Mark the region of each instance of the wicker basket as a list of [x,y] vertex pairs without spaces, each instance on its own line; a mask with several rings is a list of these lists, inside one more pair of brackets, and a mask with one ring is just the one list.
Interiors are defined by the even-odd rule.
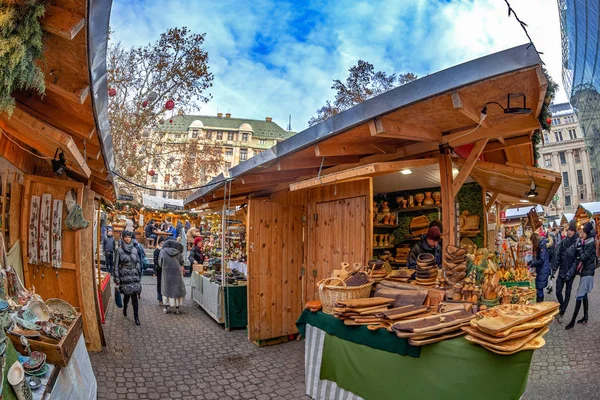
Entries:
[[[343,280],[339,278],[326,278],[317,283],[319,290],[319,295],[322,305],[322,311],[327,314],[333,314],[333,309],[338,301],[363,298],[368,298],[371,292],[371,288],[373,284],[373,280],[371,280],[367,283],[360,286],[347,286]],[[334,286],[327,284],[333,281],[337,281],[341,282],[341,286]]]

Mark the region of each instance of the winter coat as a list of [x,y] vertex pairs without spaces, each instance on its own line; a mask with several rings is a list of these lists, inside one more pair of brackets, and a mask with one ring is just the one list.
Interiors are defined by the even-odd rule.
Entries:
[[155,234],[155,232],[156,228],[152,222],[150,222],[146,225],[145,230],[145,234],[146,238],[149,238],[150,236]]
[[552,267],[552,274],[556,274],[557,269],[560,277],[565,280],[568,280],[574,277],[576,272],[578,252],[577,249],[577,245],[578,239],[576,235],[571,238],[567,237],[563,238],[557,248]]
[[548,237],[547,245],[546,245],[548,250],[549,256],[550,266],[552,266],[554,262],[554,259],[556,251],[557,244],[556,243],[555,236],[551,233]]
[[177,237],[177,232],[175,227],[171,226],[165,231],[170,234],[170,237],[175,238]]
[[185,226],[185,231],[187,232],[191,227],[191,225],[189,221],[187,223],[186,221],[184,228]]
[[178,222],[175,229],[176,229],[176,237],[180,237],[181,233],[182,235],[183,228],[183,224],[180,222]]
[[134,223],[131,219],[127,219],[126,222],[125,230],[127,231],[134,232],[135,228],[134,227]]
[[580,261],[582,264],[581,275],[582,277],[589,276],[594,276],[595,272],[596,262],[596,247],[595,238],[596,234],[595,231],[592,231],[591,236],[582,243],[580,255]]
[[111,237],[107,236],[102,240],[102,245],[105,253],[113,253],[115,250],[115,241],[114,237],[110,236]]
[[542,237],[538,245],[537,254],[533,260],[531,264],[531,268],[535,269],[536,275],[535,283],[537,289],[544,289],[547,285],[548,281],[551,271],[548,248],[547,247],[547,238]]
[[158,262],[162,270],[161,294],[166,297],[171,298],[180,298],[185,297],[186,291],[183,279],[181,268],[184,264],[183,254],[184,248],[182,244],[174,240],[168,240],[163,243],[163,248],[160,253]]
[[154,268],[156,272],[160,271],[159,260],[159,256],[162,249],[163,248],[156,248],[153,253],[153,258]]
[[145,251],[142,245],[134,239],[133,238],[132,242],[135,248],[137,248],[139,260],[140,260],[141,268],[140,277],[143,270],[144,272],[149,266],[149,262],[146,256]]
[[190,264],[199,263],[197,264],[202,264],[204,260],[204,256],[201,250],[196,246],[195,245],[191,251],[190,251],[188,259],[190,263]]
[[125,295],[137,294],[141,293],[141,264],[138,252],[133,243],[133,242],[127,244],[121,241],[121,246],[117,249],[115,259],[114,273],[113,277],[115,284],[119,286],[119,291]]
[[408,255],[407,260],[407,264],[408,268],[415,269],[417,266],[417,259],[420,254],[427,253],[434,255],[437,264],[441,266],[442,258],[442,254],[441,247],[439,244],[432,248],[427,244],[427,240],[426,235],[422,235],[421,240],[414,245]]

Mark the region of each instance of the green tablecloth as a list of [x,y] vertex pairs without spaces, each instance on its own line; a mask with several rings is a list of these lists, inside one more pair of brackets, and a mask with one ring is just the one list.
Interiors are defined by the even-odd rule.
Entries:
[[305,330],[305,324],[309,324],[341,339],[351,342],[368,346],[372,348],[402,355],[407,355],[413,357],[418,357],[422,348],[409,345],[408,339],[402,339],[384,329],[373,331],[368,330],[366,326],[346,326],[343,321],[322,312],[314,313],[304,309],[296,324],[301,335],[306,337]]
[[6,339],[7,347],[5,355],[6,361],[5,368],[3,372],[3,386],[2,395],[3,400],[17,400],[16,395],[14,391],[9,383],[7,377],[9,368],[19,359],[16,351],[10,339],[8,338]]
[[238,328],[245,328],[247,325],[247,285],[231,286],[226,285],[224,288],[225,314],[225,329]]

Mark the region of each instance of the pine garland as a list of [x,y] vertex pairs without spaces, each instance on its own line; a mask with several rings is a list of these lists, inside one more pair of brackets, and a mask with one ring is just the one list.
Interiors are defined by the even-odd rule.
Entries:
[[[552,116],[549,109],[550,104],[553,102],[558,85],[552,78],[544,67],[541,68],[547,80],[548,85],[541,111],[538,117],[540,125],[543,130],[550,130],[550,125],[546,120]],[[541,132],[538,130],[533,133],[532,139],[534,154],[534,166],[539,168],[540,151],[540,147],[542,140]]]
[[15,2],[0,1],[0,112],[12,113],[15,103],[12,93],[18,90],[34,90],[41,94],[45,94],[45,82],[43,73],[37,62],[42,56],[43,52],[42,31],[40,20],[46,9],[40,0],[23,0]]

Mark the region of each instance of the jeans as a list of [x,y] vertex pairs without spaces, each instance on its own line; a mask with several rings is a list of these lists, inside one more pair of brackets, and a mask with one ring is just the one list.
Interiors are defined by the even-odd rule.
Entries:
[[162,270],[161,272],[160,270],[156,272],[157,282],[157,299],[160,303],[162,300],[161,288],[162,276]]
[[[564,315],[566,311],[571,296],[572,286],[575,279],[575,275],[568,280],[563,278],[559,275],[556,280],[556,295],[560,305],[560,315]],[[565,289],[564,299],[563,297],[563,285]]]
[[132,302],[134,314],[134,318],[138,320],[138,295],[139,294],[135,293],[131,295],[124,295],[124,301],[123,305],[124,309],[127,309],[130,298]]
[[105,264],[107,271],[111,274],[112,274],[114,265],[114,256],[113,252],[105,252]]

